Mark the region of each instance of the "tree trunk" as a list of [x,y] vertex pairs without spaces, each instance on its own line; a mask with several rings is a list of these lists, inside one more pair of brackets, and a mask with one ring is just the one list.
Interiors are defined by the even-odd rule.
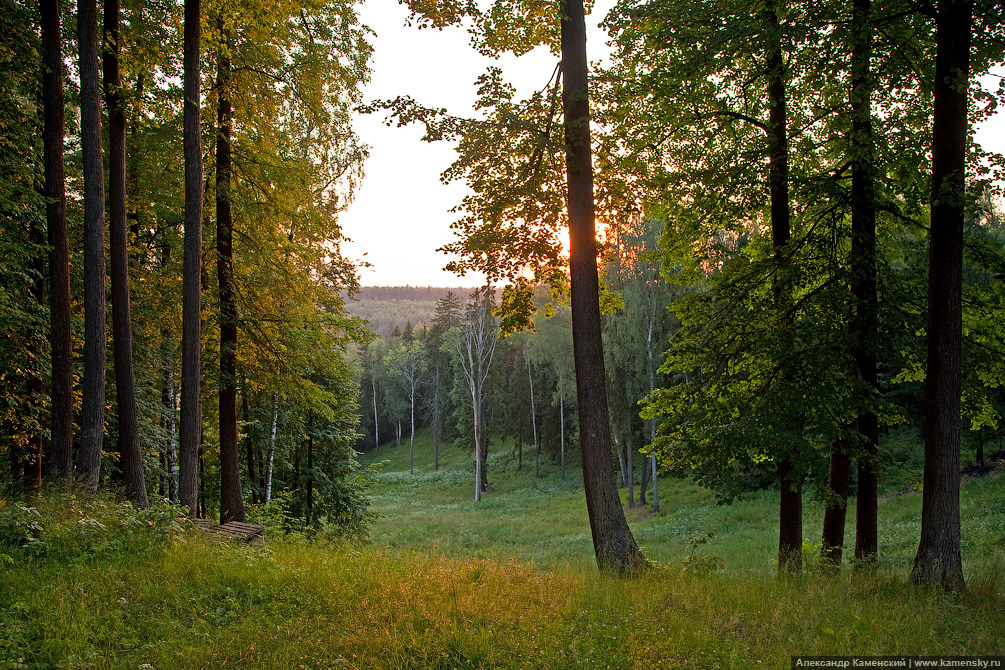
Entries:
[[314,425],[313,414],[309,414],[308,422],[307,459],[307,523],[312,524],[314,519],[313,515],[314,499],[314,481],[313,458],[313,427]]
[[569,221],[572,322],[584,485],[596,558],[601,571],[622,574],[635,573],[644,567],[644,559],[633,537],[620,502],[613,469],[599,306],[596,235],[594,211],[586,34],[582,0],[567,0],[561,24],[561,44],[563,83],[563,105],[566,147],[567,196]]
[[109,239],[113,338],[120,464],[127,497],[135,504],[142,507],[148,505],[137,421],[135,378],[134,374],[129,285],[129,262],[126,195],[126,121],[120,89],[119,58],[120,49],[119,38],[119,0],[104,0],[104,51],[103,62],[105,95],[108,119],[109,149]]
[[379,429],[378,414],[376,393],[375,376],[371,375],[371,379],[372,395],[374,420],[375,442],[375,453],[379,453]]
[[658,482],[657,476],[658,474],[658,466],[655,454],[650,455],[651,463],[652,485],[653,511],[654,513],[659,512],[659,505]]
[[410,474],[414,474],[414,447],[415,407],[415,390],[414,381],[412,381],[410,385]]
[[530,395],[532,427],[532,434],[534,442],[535,454],[535,477],[540,478],[540,448],[536,424],[536,409],[531,364],[529,356],[525,356],[527,365]]
[[178,501],[177,429],[176,422],[176,401],[173,350],[170,330],[165,328],[162,334],[164,341],[164,367],[162,373],[163,388],[162,393],[162,400],[167,418],[166,425],[168,437],[166,446],[167,496],[170,501]]
[[184,253],[183,266],[183,317],[181,414],[179,468],[179,500],[194,515],[198,513],[199,451],[202,418],[200,397],[201,377],[201,249],[202,237],[203,173],[200,131],[200,78],[201,0],[184,0],[183,115],[183,140],[185,171]]
[[[23,467],[23,482],[26,492],[38,490],[42,485],[42,469],[44,440],[41,417],[44,411],[45,400],[44,396],[45,388],[42,376],[33,373],[27,384],[28,395],[31,404],[37,408],[39,419],[33,434],[29,437]],[[44,284],[45,280],[45,257],[41,252],[31,260],[35,273],[31,283],[31,294],[41,308],[45,306]],[[45,246],[46,236],[38,221],[27,223],[34,248],[41,250]],[[28,343],[29,356],[35,360],[41,358],[41,336],[32,334]],[[42,191],[45,186],[39,185]]]
[[779,462],[778,469],[780,488],[779,519],[778,574],[800,572],[802,567],[802,500],[801,479],[795,475],[792,460],[784,459]]
[[84,308],[85,312],[84,373],[82,392],[81,447],[78,464],[84,491],[96,493],[99,481],[104,431],[106,341],[105,322],[104,191],[102,149],[100,87],[98,67],[98,43],[96,0],[81,0],[78,4],[78,35],[80,66],[80,81],[81,145],[83,160],[84,194]]
[[219,426],[221,482],[221,518],[223,522],[246,520],[240,477],[237,420],[237,310],[233,271],[233,223],[231,201],[232,158],[230,141],[232,122],[231,83],[231,67],[227,49],[226,27],[221,17],[219,27],[223,41],[218,58],[218,69],[216,85],[218,100],[218,122],[216,148],[216,204],[217,226],[216,234],[217,268],[220,308]]
[[270,431],[269,443],[266,460],[265,471],[265,503],[270,502],[272,491],[272,482],[275,448],[277,429],[278,407],[278,397],[274,393],[272,397],[273,404]]
[[561,477],[564,482],[565,479],[565,431],[564,408],[564,398],[560,395],[560,447],[561,469]]
[[641,468],[641,477],[639,489],[639,505],[643,508],[646,504],[646,491],[650,478],[650,474],[649,472],[651,463],[649,459],[645,457],[643,457]]
[[247,383],[246,379],[242,378],[241,393],[242,407],[246,433],[245,440],[249,487],[251,491],[253,505],[261,503],[258,485],[259,475],[255,455],[255,450],[250,428],[251,422],[250,406],[247,389]]
[[841,439],[832,445],[829,467],[828,484],[829,491],[825,510],[822,533],[821,554],[825,568],[835,573],[839,570],[842,560],[846,520],[846,511],[851,469],[851,462],[848,452],[848,439]]
[[61,18],[58,0],[40,0],[43,71],[42,76],[44,171],[49,252],[51,373],[52,384],[51,445],[52,471],[58,478],[69,479],[73,473],[73,412],[72,337],[69,265],[69,250],[65,188],[64,139],[63,61],[61,45]]
[[[852,28],[853,38],[851,97],[852,117],[852,182],[851,205],[852,226],[851,259],[853,309],[849,327],[853,355],[863,382],[873,388],[877,387],[876,341],[878,326],[877,316],[875,198],[874,144],[871,117],[871,62],[872,43],[871,0],[854,0]],[[878,422],[875,413],[868,412],[858,417],[858,428],[866,443],[865,452],[858,459],[858,487],[856,511],[856,559],[862,564],[874,562],[878,549],[878,476],[875,470],[878,445]]]
[[440,401],[439,386],[440,382],[439,377],[440,372],[439,365],[439,360],[435,365],[435,380],[434,403],[434,423],[433,428],[434,450],[434,470],[438,472],[439,466],[438,459],[438,455],[440,435]]
[[480,432],[481,426],[480,415],[480,405],[473,382],[470,386],[472,399],[473,413],[473,425],[475,444],[475,501],[480,503],[482,491],[482,479],[481,436]]
[[967,133],[968,85],[973,4],[965,0],[940,0],[937,9],[937,44],[934,92],[933,149],[933,183],[929,248],[928,321],[928,352],[924,402],[925,460],[921,536],[912,574],[913,582],[926,584],[936,583],[951,589],[965,589],[961,558],[959,493],[961,361],[962,327],[962,252],[965,196],[965,156]]
[[[788,154],[787,121],[784,63],[780,39],[780,29],[775,3],[769,3],[767,15],[770,33],[766,55],[768,96],[770,105],[768,129],[769,163],[769,178],[772,244],[777,267],[773,281],[776,321],[779,328],[790,326],[784,318],[789,300],[789,291],[785,268],[785,250],[790,238],[790,209],[788,179]],[[778,573],[801,571],[802,519],[801,479],[795,476],[792,456],[785,456],[779,463],[780,489],[780,518],[778,561]]]
[[629,412],[627,420],[627,430],[625,438],[625,446],[627,469],[628,503],[630,508],[635,508],[634,489],[634,474],[633,455],[634,449],[631,428],[631,413]]

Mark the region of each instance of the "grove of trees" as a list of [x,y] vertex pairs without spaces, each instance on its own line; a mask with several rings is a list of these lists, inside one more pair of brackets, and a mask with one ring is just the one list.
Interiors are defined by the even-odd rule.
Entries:
[[[4,480],[37,490],[46,475],[93,492],[102,486],[119,490],[139,507],[155,495],[182,502],[194,514],[245,521],[245,502],[266,503],[280,491],[288,514],[355,532],[367,517],[364,491],[352,450],[359,420],[353,366],[345,352],[370,338],[363,321],[346,313],[344,295],[358,288],[358,268],[341,254],[338,218],[360,181],[366,152],[350,125],[369,75],[371,48],[353,5],[335,1],[258,4],[247,2],[124,3],[84,1],[67,17],[59,3],[5,2],[2,78],[3,177],[2,218],[4,338],[2,437]],[[111,302],[111,340],[104,323]]]
[[[974,142],[973,126],[993,113],[1005,90],[985,91],[979,79],[1005,59],[1005,18],[991,0],[715,0],[621,0],[604,19],[614,49],[609,61],[590,65],[581,0],[405,1],[421,27],[466,26],[478,51],[491,56],[546,48],[558,61],[543,87],[522,100],[497,66],[478,78],[477,118],[460,118],[406,97],[362,104],[372,48],[353,4],[334,0],[194,0],[159,5],[105,0],[101,27],[95,0],[80,0],[71,18],[51,1],[2,0],[5,43],[0,59],[2,311],[0,442],[7,480],[37,490],[45,474],[89,491],[116,486],[138,506],[154,495],[177,499],[194,514],[244,521],[250,504],[280,503],[307,523],[359,530],[365,522],[365,488],[352,451],[408,437],[413,456],[416,429],[430,427],[436,455],[447,440],[473,451],[475,500],[491,492],[490,451],[508,438],[522,469],[525,445],[532,449],[536,476],[550,456],[564,478],[567,444],[577,444],[596,557],[601,570],[630,575],[646,567],[622,509],[617,476],[635,506],[636,456],[641,455],[638,503],[660,510],[659,478],[689,476],[727,502],[768,485],[779,489],[778,570],[801,571],[804,551],[803,500],[809,494],[825,501],[820,558],[833,571],[845,560],[847,501],[856,497],[855,565],[867,570],[881,553],[876,495],[888,461],[883,436],[897,426],[913,426],[925,441],[924,502],[913,581],[963,589],[959,508],[961,445],[972,434],[982,462],[986,434],[998,432],[1003,409],[1005,235],[1000,210],[1003,160]],[[359,289],[356,264],[342,255],[338,218],[361,181],[367,151],[352,130],[353,113],[382,109],[400,124],[421,123],[427,140],[456,141],[457,158],[442,179],[466,181],[448,270],[483,272],[488,286],[437,295],[434,310],[373,336],[346,304]],[[407,288],[403,301],[429,300],[432,289]],[[112,339],[104,322],[111,302]]]

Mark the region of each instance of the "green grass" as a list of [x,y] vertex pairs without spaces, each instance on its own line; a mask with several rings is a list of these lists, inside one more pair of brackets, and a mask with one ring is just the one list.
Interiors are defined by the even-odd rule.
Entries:
[[[662,513],[628,510],[632,528],[648,556],[662,565],[632,580],[596,574],[578,470],[570,466],[566,482],[549,461],[540,480],[533,477],[532,458],[519,473],[507,449],[493,447],[489,473],[493,489],[480,504],[473,503],[473,471],[463,450],[444,448],[439,473],[432,469],[431,445],[423,434],[416,443],[417,472],[408,474],[408,444],[365,455],[364,462],[389,460],[375,490],[375,506],[380,515],[370,544],[337,546],[296,536],[270,536],[264,549],[231,544],[179,524],[164,506],[140,514],[107,498],[80,499],[53,492],[29,503],[39,508],[39,517],[16,510],[13,499],[0,497],[0,668],[97,668],[159,670],[205,668],[350,669],[459,668],[788,668],[791,655],[1005,655],[1004,505],[1001,477],[966,483],[962,502],[968,594],[958,595],[910,585],[905,579],[917,541],[920,496],[913,492],[884,496],[880,507],[882,555],[879,571],[826,577],[812,571],[784,580],[775,578],[776,498],[768,491],[726,508],[689,482],[661,482]],[[715,536],[697,551],[722,558],[726,569],[705,574],[681,568],[691,533],[715,531]],[[808,541],[819,534],[820,509],[809,501],[804,529]]]
[[[533,452],[525,446],[523,470],[519,472],[513,446],[491,442],[487,469],[493,491],[484,494],[481,503],[474,503],[474,466],[471,453],[451,445],[440,445],[440,471],[433,468],[433,445],[427,431],[415,435],[415,474],[409,474],[409,444],[383,445],[378,452],[369,451],[360,457],[363,463],[385,462],[373,495],[375,511],[379,514],[372,540],[380,546],[426,551],[435,550],[453,557],[481,556],[504,560],[513,557],[543,569],[571,566],[585,570],[595,566],[577,454],[568,453],[566,480],[560,479],[558,466],[546,458],[542,463],[542,478],[534,478]],[[688,540],[695,534],[714,533],[698,552],[720,557],[730,573],[770,576],[776,572],[778,491],[757,492],[729,505],[716,505],[713,494],[688,480],[660,478],[660,513],[652,514],[651,507],[627,509],[627,491],[620,492],[635,539],[651,560],[677,568],[689,553]],[[886,483],[879,512],[880,570],[905,579],[912,565],[920,531],[921,493],[905,486],[914,471],[907,466],[906,434],[898,434],[897,469]],[[1005,500],[1002,477],[967,482],[961,496],[964,566],[967,574],[980,575],[1005,562]],[[804,501],[804,539],[809,555],[820,541],[824,509],[808,492]],[[854,498],[850,502],[845,541],[853,548],[855,533]]]

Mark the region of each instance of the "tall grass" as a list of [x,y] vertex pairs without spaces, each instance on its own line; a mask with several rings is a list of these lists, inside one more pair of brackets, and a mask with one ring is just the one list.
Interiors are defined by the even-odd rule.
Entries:
[[[489,462],[492,490],[479,505],[472,500],[473,471],[463,450],[445,447],[436,473],[425,436],[417,436],[417,475],[407,474],[407,445],[367,455],[365,461],[389,459],[374,496],[381,517],[371,544],[338,545],[275,534],[260,548],[225,542],[190,527],[166,504],[141,513],[109,498],[80,499],[54,492],[20,506],[0,494],[0,668],[101,668],[157,670],[201,668],[459,668],[788,668],[792,654],[1005,655],[1005,583],[1002,578],[1005,512],[1001,477],[966,483],[962,503],[969,594],[957,595],[911,586],[905,580],[916,543],[920,496],[912,491],[884,496],[880,506],[882,557],[876,571],[824,576],[811,570],[793,578],[776,580],[773,561],[777,529],[775,496],[766,491],[730,507],[716,506],[708,493],[687,482],[661,481],[662,511],[628,510],[634,533],[658,567],[633,580],[622,580],[596,574],[578,470],[563,481],[552,463],[540,480],[530,471],[517,472],[509,449],[496,449]],[[821,509],[810,501],[804,531],[810,544],[818,532]],[[683,562],[690,553],[720,559],[725,569],[713,570],[715,560]]]

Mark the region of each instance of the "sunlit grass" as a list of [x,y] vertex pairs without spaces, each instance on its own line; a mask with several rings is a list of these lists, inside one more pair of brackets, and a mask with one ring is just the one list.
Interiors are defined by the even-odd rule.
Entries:
[[[134,518],[128,508],[106,498],[85,501],[52,492],[29,503],[39,508],[45,546],[33,548],[0,543],[0,668],[108,668],[134,670],[146,664],[158,670],[200,668],[618,668],[783,668],[794,654],[1005,655],[1005,560],[1005,506],[1001,478],[966,482],[961,502],[969,594],[959,596],[911,586],[906,579],[917,540],[920,497],[915,491],[883,496],[880,509],[882,558],[876,571],[827,577],[809,569],[801,576],[777,580],[773,560],[777,539],[776,496],[766,491],[732,506],[716,506],[711,495],[687,481],[661,481],[663,511],[627,510],[634,534],[657,567],[637,578],[624,580],[596,574],[578,470],[571,468],[564,482],[550,461],[541,480],[529,469],[518,472],[507,450],[493,450],[489,478],[494,488],[479,505],[473,502],[473,470],[463,450],[445,447],[438,473],[419,454],[428,444],[423,434],[417,441],[418,473],[408,474],[407,444],[365,456],[366,461],[389,459],[374,496],[381,515],[371,544],[340,546],[272,535],[263,549],[222,542],[193,529],[156,532],[163,516]],[[705,574],[681,568],[692,533],[716,533],[695,551],[722,559],[724,569]],[[821,509],[808,499],[804,535],[811,543],[819,532]],[[0,518],[14,500],[0,496]]]

